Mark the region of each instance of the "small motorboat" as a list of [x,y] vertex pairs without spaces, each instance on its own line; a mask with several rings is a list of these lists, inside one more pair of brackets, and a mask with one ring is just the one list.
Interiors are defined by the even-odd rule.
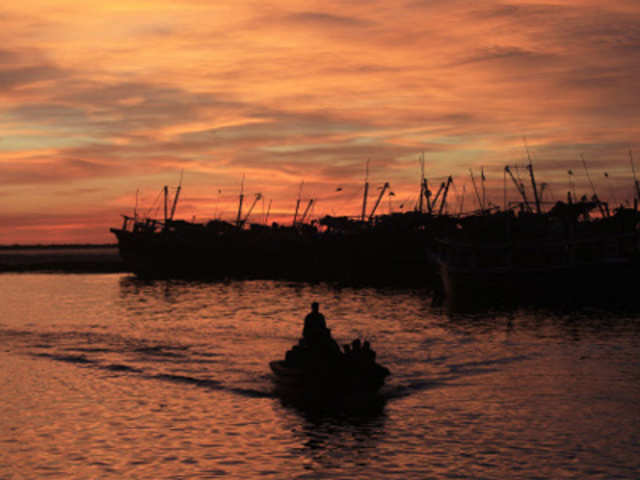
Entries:
[[371,394],[376,392],[383,386],[385,379],[390,373],[388,369],[375,361],[375,353],[370,347],[369,342],[361,343],[360,339],[355,340],[349,345],[345,345],[342,350],[333,340],[314,345],[308,345],[301,339],[299,343],[286,353],[284,360],[278,360],[270,362],[270,367],[274,374],[277,387],[282,391],[289,393],[300,393],[314,397],[337,397],[356,394]]

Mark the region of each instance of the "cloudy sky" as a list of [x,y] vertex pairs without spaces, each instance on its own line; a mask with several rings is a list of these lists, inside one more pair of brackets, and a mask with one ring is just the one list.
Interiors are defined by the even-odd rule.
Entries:
[[[426,177],[435,184],[451,173],[454,179],[450,208],[475,208],[468,170],[484,168],[489,199],[503,204],[503,165],[525,165],[527,145],[539,180],[546,183],[545,200],[564,199],[573,181],[579,194],[590,192],[581,154],[600,196],[619,202],[633,197],[629,152],[638,142],[640,111],[640,3],[636,0],[605,2],[588,0],[508,1],[411,0],[407,1],[231,2],[149,0],[97,2],[20,0],[0,6],[0,244],[33,243],[112,242],[108,227],[120,224],[120,214],[132,214],[138,192],[139,211],[152,212],[163,184],[175,189],[184,170],[183,189],[176,217],[199,220],[234,217],[242,176],[247,196],[262,192],[266,201],[257,203],[252,220],[257,221],[272,201],[271,218],[291,218],[302,180],[302,200],[316,199],[313,215],[359,213],[366,162],[373,191],[387,180],[396,196],[383,200],[381,213],[414,207],[418,193],[419,158],[424,152]],[[517,199],[515,189],[509,185],[508,198]]]

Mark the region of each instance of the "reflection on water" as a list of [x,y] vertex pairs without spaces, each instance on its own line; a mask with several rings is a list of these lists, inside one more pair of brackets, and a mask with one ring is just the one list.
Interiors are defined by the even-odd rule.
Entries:
[[[0,275],[4,297],[0,307],[0,360],[4,367],[0,376],[0,478],[306,478],[636,478],[640,467],[638,455],[640,412],[637,406],[640,395],[640,323],[636,314],[598,311],[558,312],[528,310],[469,315],[451,315],[431,307],[430,298],[421,290],[387,290],[262,281],[202,282],[164,281],[146,283],[123,275],[28,275]],[[312,300],[318,300],[335,337],[343,344],[356,336],[370,339],[380,361],[393,373],[378,397],[353,404],[309,406],[276,394],[267,362],[281,356],[300,336],[303,318]]]

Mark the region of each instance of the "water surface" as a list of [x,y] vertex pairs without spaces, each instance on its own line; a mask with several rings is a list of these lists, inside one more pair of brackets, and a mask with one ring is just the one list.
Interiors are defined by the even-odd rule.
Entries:
[[[145,283],[127,275],[5,274],[0,275],[0,356],[3,367],[0,382],[0,478],[398,478],[637,478],[640,473],[640,325],[636,315],[588,311],[562,313],[526,311],[455,317],[432,307],[425,291],[360,289],[268,281],[210,283],[165,281]],[[366,409],[306,409],[283,400],[276,394],[267,364],[297,341],[309,303],[318,300],[335,337],[343,344],[357,336],[371,340],[379,361],[393,371],[388,383]]]

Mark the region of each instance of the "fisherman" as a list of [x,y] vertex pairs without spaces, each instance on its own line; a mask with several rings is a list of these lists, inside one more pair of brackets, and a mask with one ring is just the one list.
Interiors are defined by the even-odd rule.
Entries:
[[340,348],[336,341],[332,338],[330,329],[326,327],[326,323],[324,315],[319,312],[319,305],[316,301],[311,304],[311,312],[305,318],[303,332],[303,343],[317,353],[324,352],[320,355],[330,355],[330,357],[338,357],[341,355]]
[[303,339],[309,344],[317,343],[318,339],[330,336],[330,333],[326,326],[325,316],[319,312],[319,306],[318,302],[313,302],[311,305],[311,312],[304,318]]
[[367,360],[371,362],[375,362],[376,353],[370,346],[370,342],[368,341],[364,341],[363,347],[363,351]]

